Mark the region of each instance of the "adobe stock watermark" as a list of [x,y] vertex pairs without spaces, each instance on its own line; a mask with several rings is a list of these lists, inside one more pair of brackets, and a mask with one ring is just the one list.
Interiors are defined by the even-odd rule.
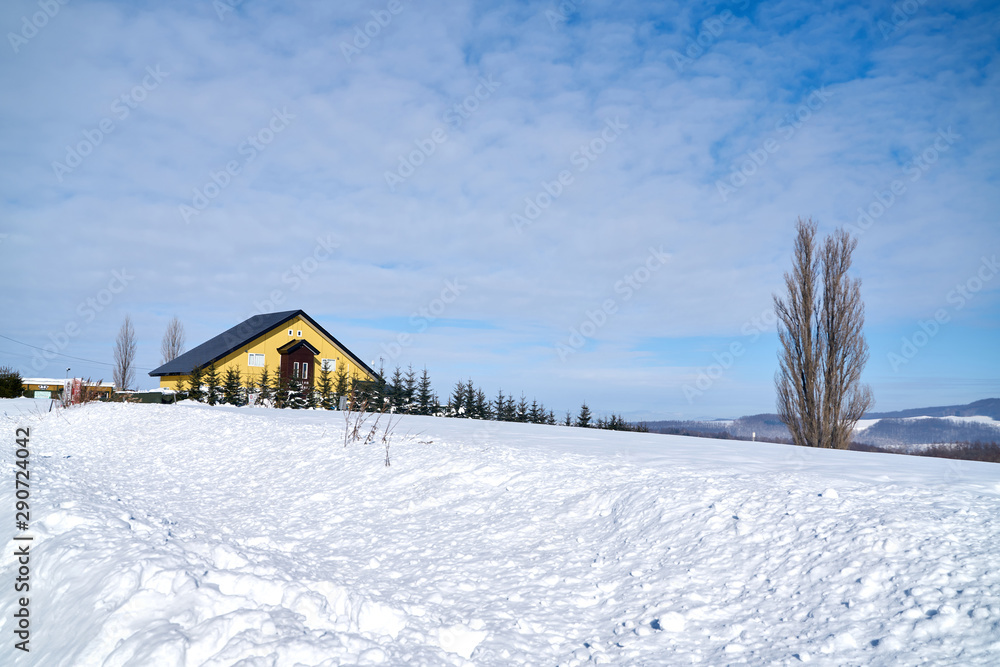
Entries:
[[[901,179],[893,179],[886,190],[875,190],[873,199],[867,206],[858,208],[858,216],[855,223],[845,225],[849,232],[861,236],[899,200],[908,190],[906,182]],[[940,130],[932,143],[903,165],[902,172],[912,183],[920,180],[937,162],[942,154],[948,152],[954,144],[963,137],[953,132],[950,126],[945,130]]]
[[736,17],[731,10],[726,9],[716,15],[708,18],[702,22],[698,33],[693,39],[689,39],[683,54],[676,51],[670,51],[674,64],[679,72],[692,65],[696,60],[704,55],[719,39],[727,26],[735,21]]
[[563,0],[553,9],[545,10],[544,15],[549,24],[551,29],[555,31],[563,25],[568,22],[569,18],[579,10],[582,0]]
[[405,155],[398,155],[398,165],[395,171],[385,170],[384,175],[385,181],[391,192],[396,192],[396,186],[403,183],[411,176],[437,151],[437,147],[449,140],[448,128],[457,129],[480,108],[482,103],[490,99],[501,83],[494,81],[492,75],[480,77],[474,91],[460,102],[455,104],[444,113],[443,117],[446,127],[437,127],[424,139],[414,139],[415,148]]
[[745,354],[748,345],[752,345],[760,338],[761,334],[774,328],[777,322],[777,317],[773,309],[765,309],[758,315],[743,323],[740,330],[742,336],[749,339],[745,342],[740,340],[732,341],[723,352],[716,352],[712,355],[716,362],[699,370],[694,384],[685,384],[682,389],[683,393],[689,404],[693,404],[695,398],[700,397],[713,386],[715,382],[723,376],[725,372],[734,366],[737,360]]
[[244,0],[213,0],[213,6],[220,21],[224,21],[227,14],[234,13],[236,8],[243,4]]
[[161,71],[159,63],[155,66],[147,66],[145,70],[147,74],[142,78],[141,82],[113,100],[109,107],[113,117],[104,117],[94,128],[83,130],[83,140],[72,146],[67,144],[64,162],[52,161],[53,172],[59,183],[63,182],[64,176],[71,173],[83,163],[84,159],[88,156],[116,129],[115,120],[125,121],[140,104],[146,100],[151,92],[157,89],[170,72]]
[[450,306],[455,303],[468,286],[461,283],[458,277],[445,281],[439,295],[410,315],[409,322],[412,332],[399,332],[391,343],[382,343],[381,348],[390,361],[397,359],[404,349],[411,346],[414,341],[414,336],[424,332],[437,320],[441,318]]
[[373,20],[354,26],[354,36],[350,43],[342,40],[339,47],[347,63],[351,63],[353,58],[360,55],[371,44],[371,40],[375,38],[392,23],[393,17],[398,15],[406,8],[401,0],[389,0],[384,10],[373,10],[369,12]]
[[944,476],[945,483],[950,485],[959,482],[964,481],[970,471],[969,468],[971,464],[967,461],[961,461],[952,459],[948,459]]
[[957,285],[946,294],[946,302],[952,305],[951,312],[946,308],[938,308],[931,319],[918,321],[918,327],[911,335],[903,337],[899,350],[887,353],[887,360],[894,372],[898,372],[901,367],[909,363],[940,331],[943,325],[951,320],[952,312],[961,311],[975,295],[984,288],[985,284],[994,278],[1000,270],[997,255],[990,257],[982,256],[980,265],[975,273],[963,283]]
[[[753,176],[767,163],[771,156],[781,150],[782,144],[776,137],[768,137],[757,148],[746,151],[746,156],[733,163],[729,175],[724,179],[718,179],[715,184],[722,201],[726,202],[732,194],[746,185]],[[786,113],[775,125],[775,131],[784,142],[790,141],[802,126],[812,118],[813,114],[821,110],[834,94],[822,86],[810,93],[806,100],[793,111]]]
[[31,365],[36,372],[42,371],[83,331],[80,320],[84,325],[90,323],[113,302],[116,296],[124,291],[134,277],[128,273],[127,269],[111,270],[111,278],[106,285],[93,296],[87,298],[78,304],[75,311],[79,319],[73,319],[67,322],[61,329],[54,333],[48,333],[49,342],[42,346],[42,350],[34,350]]
[[295,117],[284,108],[282,110],[272,109],[272,116],[266,125],[247,137],[237,148],[237,152],[244,160],[231,160],[222,168],[216,171],[209,170],[209,181],[200,187],[194,188],[190,204],[179,204],[179,213],[185,223],[190,223],[191,218],[198,215],[231,184],[232,180],[236,176],[273,142],[277,135],[286,129]]
[[331,234],[324,237],[317,237],[316,242],[311,251],[299,261],[294,264],[280,276],[281,283],[288,287],[271,290],[266,299],[253,302],[254,310],[237,329],[232,337],[227,336],[227,342],[238,342],[254,331],[259,317],[275,311],[277,307],[284,303],[288,292],[295,292],[303,285],[311,280],[313,274],[339,250],[340,245]]
[[[576,179],[571,169],[560,171],[552,181],[542,181],[540,190],[533,196],[525,197],[525,206],[521,213],[513,213],[510,217],[516,231],[521,234],[523,229],[537,221],[541,214],[551,206]],[[569,158],[571,165],[576,168],[577,173],[584,173],[629,126],[620,120],[619,116],[613,120],[606,119],[604,128],[598,135],[572,153]]]
[[[619,312],[619,302],[616,297],[606,298],[595,310],[586,310],[584,319],[577,325],[570,327],[568,338],[556,342],[555,349],[560,360],[564,362],[573,354],[582,349],[588,340],[594,338],[599,330],[605,326],[611,317]],[[614,283],[613,288],[615,294],[619,295],[622,303],[630,301],[649,281],[654,273],[660,270],[670,258],[669,253],[665,253],[661,245],[660,248],[649,247],[649,254],[643,263]]]
[[15,55],[19,53],[20,49],[38,34],[59,12],[62,6],[67,4],[68,0],[38,0],[37,5],[40,10],[32,14],[30,18],[26,15],[21,17],[21,24],[19,32],[8,32],[8,39]]
[[879,19],[876,24],[886,42],[891,36],[909,23],[912,17],[916,15],[922,6],[926,4],[927,0],[903,0],[892,5],[893,10],[888,20],[883,19]]

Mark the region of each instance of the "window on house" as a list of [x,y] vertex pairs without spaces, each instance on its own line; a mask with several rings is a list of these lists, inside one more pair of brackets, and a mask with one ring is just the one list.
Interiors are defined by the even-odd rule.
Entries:
[[300,330],[297,331],[297,336],[300,337],[302,336],[302,331]]
[[265,364],[264,357],[266,356],[262,353],[248,353],[248,366],[253,367],[263,367]]
[[321,368],[330,372],[335,372],[336,368],[336,359],[331,359],[325,358],[321,360]]
[[307,381],[308,377],[308,372],[309,366],[307,362],[303,362],[301,366],[302,374],[302,379]]
[[288,335],[291,336],[293,335],[293,330],[289,329],[288,331]]

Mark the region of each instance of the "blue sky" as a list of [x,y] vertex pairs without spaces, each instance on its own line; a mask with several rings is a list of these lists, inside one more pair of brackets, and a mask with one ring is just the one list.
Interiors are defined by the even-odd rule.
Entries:
[[853,271],[861,278],[871,358],[865,373],[881,410],[965,402],[1000,394],[997,256],[1000,252],[998,9],[990,2],[536,3],[276,3],[272,2],[114,3],[6,2],[0,13],[6,44],[1,48],[0,269],[3,281],[0,361],[29,376],[109,376],[114,337],[127,312],[137,325],[140,368],[159,366],[159,342],[172,315],[181,317],[191,347],[260,311],[303,308],[365,360],[428,368],[439,395],[469,376],[487,391],[522,392],[561,412],[581,404],[638,418],[730,417],[773,410],[777,349],[771,301],[789,267],[795,219],[812,216],[824,234],[845,224],[860,237]]

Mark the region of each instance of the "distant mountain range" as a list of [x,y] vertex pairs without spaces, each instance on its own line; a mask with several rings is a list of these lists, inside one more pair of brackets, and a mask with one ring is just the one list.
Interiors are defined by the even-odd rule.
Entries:
[[964,405],[921,408],[899,411],[867,414],[864,419],[881,419],[923,417],[946,417],[951,416],[964,417],[979,416],[988,417],[996,421],[1000,421],[1000,398],[988,398]]
[[[963,442],[989,442],[1000,443],[1000,398],[988,398],[965,405],[920,408],[898,411],[867,414],[855,430],[854,442],[888,448],[907,448],[916,445]],[[757,414],[730,420],[698,421],[658,421],[646,423],[651,432],[731,439],[790,442],[790,434],[776,414]]]

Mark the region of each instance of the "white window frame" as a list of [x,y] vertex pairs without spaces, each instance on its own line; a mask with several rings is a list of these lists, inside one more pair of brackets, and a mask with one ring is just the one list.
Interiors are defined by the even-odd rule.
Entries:
[[[248,353],[248,367],[265,367],[265,355],[262,353]],[[259,363],[254,363],[255,361],[259,361]]]
[[292,376],[296,378],[300,377],[299,376],[299,362],[295,361],[293,363],[293,371]]
[[291,336],[293,336],[293,330],[291,329],[288,330],[288,335]]
[[298,337],[302,337],[302,330],[297,330],[296,336]]
[[321,361],[321,369],[324,369],[330,372],[336,372],[337,359],[323,358]]
[[304,381],[308,381],[308,372],[309,366],[308,362],[301,362],[301,377],[300,379]]

